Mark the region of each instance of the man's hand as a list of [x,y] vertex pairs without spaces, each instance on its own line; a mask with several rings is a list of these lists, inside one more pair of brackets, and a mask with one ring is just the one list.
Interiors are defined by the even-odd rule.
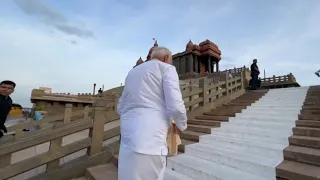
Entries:
[[6,134],[7,132],[7,130],[4,124],[0,127],[0,130],[3,130]]
[[180,129],[177,127],[175,123],[172,123],[174,129],[173,129],[175,133],[179,134],[180,136],[181,132]]

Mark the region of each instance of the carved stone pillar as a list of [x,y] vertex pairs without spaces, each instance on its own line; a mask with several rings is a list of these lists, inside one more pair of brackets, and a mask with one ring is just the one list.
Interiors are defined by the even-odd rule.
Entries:
[[216,72],[219,72],[219,61],[216,61]]
[[193,67],[194,63],[194,60],[191,52],[188,57],[189,68],[187,72],[193,72],[194,66]]
[[207,65],[208,69],[207,69],[210,74],[212,70],[211,67],[211,63],[210,56],[209,56],[207,64],[209,65]]
[[201,72],[199,70],[200,66],[197,55],[195,55],[194,60],[195,72],[197,73]]

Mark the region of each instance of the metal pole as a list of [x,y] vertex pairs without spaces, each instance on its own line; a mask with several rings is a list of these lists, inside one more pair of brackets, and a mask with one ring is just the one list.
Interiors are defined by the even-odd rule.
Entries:
[[93,95],[95,95],[96,83],[94,83],[93,90]]

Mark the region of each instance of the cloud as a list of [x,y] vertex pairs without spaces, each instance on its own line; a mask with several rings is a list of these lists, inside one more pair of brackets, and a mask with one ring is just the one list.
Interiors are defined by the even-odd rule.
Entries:
[[73,40],[71,40],[70,43],[76,45],[77,43],[77,41]]
[[77,36],[81,38],[92,38],[93,36],[93,32],[85,29],[83,27],[75,26],[77,25],[72,25],[72,22],[67,19],[63,14],[56,10],[50,7],[45,4],[40,0],[14,0],[14,1],[21,9],[25,13],[38,18],[48,25],[52,26],[58,30],[69,35],[73,35]]

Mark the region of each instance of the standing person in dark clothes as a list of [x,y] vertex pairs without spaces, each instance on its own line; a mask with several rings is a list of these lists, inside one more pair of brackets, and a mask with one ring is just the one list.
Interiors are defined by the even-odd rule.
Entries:
[[252,90],[256,90],[257,88],[258,77],[260,73],[259,69],[257,65],[257,59],[255,59],[254,58],[253,63],[251,66],[251,88]]
[[0,84],[0,139],[4,134],[2,133],[7,133],[7,130],[4,124],[11,109],[12,104],[12,100],[10,97],[10,96],[13,92],[16,85],[14,82],[7,80],[6,81],[2,81]]

